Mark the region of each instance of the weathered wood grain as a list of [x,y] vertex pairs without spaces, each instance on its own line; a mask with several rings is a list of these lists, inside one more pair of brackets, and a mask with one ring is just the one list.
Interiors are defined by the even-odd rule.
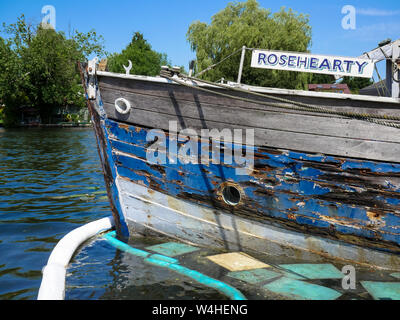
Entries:
[[[227,128],[230,129],[254,129],[255,136],[254,143],[257,146],[266,146],[276,148],[310,152],[338,156],[347,156],[347,157],[399,162],[400,147],[399,143],[362,140],[303,133],[274,129],[257,128],[238,124],[227,124],[227,123],[184,117],[180,115],[163,114],[158,111],[150,111],[137,109],[132,110],[126,118],[119,115],[115,110],[114,105],[104,102],[104,106],[109,118],[122,120],[125,122],[147,127],[168,130],[170,121],[177,121],[178,131],[188,128],[199,130],[206,128],[222,130]],[[242,138],[243,143],[247,140]]]
[[[207,121],[216,121],[228,124],[241,125],[248,127],[262,128],[303,133],[307,133],[326,136],[349,138],[387,142],[395,142],[400,143],[400,138],[399,129],[384,126],[360,120],[344,118],[332,118],[322,117],[314,115],[273,112],[268,110],[255,109],[250,112],[238,106],[218,105],[207,103],[200,104],[188,101],[177,101],[172,97],[168,98],[160,97],[152,97],[150,102],[149,97],[144,94],[139,94],[115,90],[103,89],[101,93],[104,103],[107,103],[108,108],[113,105],[116,99],[123,97],[129,101],[136,110],[158,111],[161,114],[166,114],[180,116],[183,118],[190,118],[204,120],[204,125],[206,129]],[[133,114],[128,121],[133,121],[135,117]],[[115,118],[120,115],[114,113]],[[108,111],[112,114],[112,110]]]
[[[129,92],[169,98],[172,92],[176,100],[181,100],[190,101],[198,103],[209,103],[219,105],[238,106],[242,108],[255,109],[266,108],[266,106],[239,101],[190,88],[181,86],[175,84],[157,83],[153,82],[106,77],[99,77],[99,84],[100,90],[105,89],[118,90]],[[326,98],[300,95],[270,94],[272,96],[283,98],[297,102],[301,102],[317,106],[322,106],[332,110],[343,111],[349,111],[374,114],[400,116],[400,107],[399,103],[389,103],[387,102],[381,103],[374,101],[368,101],[345,99]],[[260,97],[249,94],[224,90],[226,89],[214,88],[213,91],[225,93],[235,96],[271,103],[271,107],[277,102],[267,97]],[[281,109],[275,109],[276,111],[294,113],[304,113],[292,110],[286,112]],[[335,117],[332,114],[328,117]]]
[[[255,103],[248,103],[215,95],[175,85],[104,77],[100,77],[100,88],[105,110],[109,118],[146,127],[165,130],[169,130],[169,121],[177,121],[179,131],[188,127],[197,130],[204,129],[255,129],[255,145],[260,147],[264,146],[338,156],[394,162],[400,162],[400,130],[364,121],[339,117],[332,117],[325,114],[307,113],[295,110],[286,110],[275,108],[271,100],[271,107]],[[367,108],[370,113],[381,114],[400,114],[396,105],[382,105],[372,102],[361,108],[355,105],[361,102],[337,100],[335,108],[344,109],[363,113]],[[131,102],[132,109],[128,115],[121,115],[115,110],[114,101],[122,97]],[[312,98],[298,97],[304,102]],[[317,105],[319,97],[312,101]],[[243,97],[247,94],[238,93]]]

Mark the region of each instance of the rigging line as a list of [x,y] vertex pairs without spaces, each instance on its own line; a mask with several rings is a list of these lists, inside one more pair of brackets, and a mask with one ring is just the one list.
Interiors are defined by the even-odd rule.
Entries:
[[380,82],[381,84],[382,82],[382,87],[384,96],[389,96],[390,98],[390,93],[386,85],[386,82],[382,80],[382,79],[378,70],[376,66],[376,65],[375,63],[374,68],[378,76],[378,78]]
[[[379,97],[383,97],[382,96],[383,93],[383,95],[385,95],[384,90],[384,88],[382,88],[382,93],[381,95],[381,93],[380,88],[378,84],[375,80],[374,74],[373,76],[372,74],[372,79],[374,84],[374,88],[376,89],[379,96]],[[366,54],[369,59],[371,59],[369,55],[369,53],[363,53]],[[376,64],[374,67],[376,71]]]
[[212,69],[218,65],[222,63],[234,55],[242,50],[242,48],[240,48],[220,61],[208,67],[197,74],[197,77],[199,77],[208,71]]
[[[371,119],[369,118],[387,120],[400,121],[400,117],[381,115],[364,114],[360,113],[350,112],[336,111],[299,102],[295,102],[288,99],[280,98],[272,96],[266,94],[262,94],[256,93],[251,91],[233,87],[227,86],[223,84],[213,83],[209,81],[200,79],[193,77],[188,77],[190,76],[180,74],[181,77],[195,81],[203,82],[212,85],[220,87],[226,89],[230,89],[232,90],[263,97],[263,98],[267,97],[271,99],[286,103],[289,103],[293,105],[298,105],[298,106],[324,113],[331,114],[360,119]],[[170,75],[167,70],[165,70],[166,75]],[[365,54],[370,58],[368,53]],[[386,126],[389,123],[385,123]],[[394,126],[397,127],[398,125]]]
[[[180,75],[183,77],[191,80],[205,83],[211,85],[217,86],[222,88],[227,89],[244,93],[274,100],[299,106],[302,108],[309,109],[308,111],[319,112],[349,117],[364,118],[372,118],[376,119],[387,120],[400,121],[400,117],[396,116],[380,115],[342,111],[338,111],[326,109],[325,108],[307,104],[301,102],[293,101],[288,99],[272,96],[268,94],[262,94],[239,88],[217,83],[213,83],[209,81],[186,76],[187,75]],[[256,103],[259,103],[259,101],[252,101]]]
[[[228,89],[262,97],[288,103],[291,105],[278,104],[274,104],[274,107],[301,111],[332,114],[360,120],[364,120],[373,123],[386,126],[400,129],[400,124],[385,121],[381,121],[384,119],[391,120],[400,120],[400,117],[356,113],[330,110],[293,101],[264,94],[260,94],[246,90],[235,88],[220,84],[213,83],[208,81],[181,75],[183,77],[188,79],[206,83],[211,85]],[[272,105],[267,102],[250,99],[223,93],[193,85],[177,79],[176,77],[171,77],[169,71],[162,71],[160,74],[161,76],[179,84],[202,91],[242,101],[270,106]]]
[[[212,65],[211,65],[205,69],[204,69],[197,74],[197,77],[199,77],[205,73],[206,72],[212,69],[218,65],[222,63],[228,59],[235,54],[241,51],[242,49],[243,48],[239,48],[231,54],[225,57],[225,58],[218,62]],[[264,50],[266,49],[261,49],[251,48],[245,47],[245,49],[250,51],[255,50]],[[380,48],[382,52],[385,57],[385,60],[392,60],[391,58],[387,57],[384,51]],[[368,53],[365,53],[370,60],[370,57]],[[301,52],[299,53],[303,53],[305,52]]]
[[[387,84],[386,81],[382,81],[380,74],[377,68],[376,64],[375,62],[374,67],[379,79],[383,84],[384,91],[386,91],[388,97],[392,96],[391,95],[390,89],[388,88],[386,84]],[[389,57],[388,57],[382,48],[383,47],[379,47],[380,50],[385,58],[384,60],[387,61],[387,60],[394,61]]]

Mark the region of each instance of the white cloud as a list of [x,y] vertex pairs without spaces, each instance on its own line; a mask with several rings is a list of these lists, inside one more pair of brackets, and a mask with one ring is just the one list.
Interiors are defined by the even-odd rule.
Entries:
[[388,16],[393,16],[398,15],[400,14],[400,10],[384,10],[373,8],[359,8],[355,11],[360,15],[371,16],[381,16],[379,17]]
[[343,35],[346,38],[350,38],[357,39],[363,41],[375,41],[377,45],[378,42],[388,38],[395,39],[399,38],[400,28],[400,22],[383,22],[381,23],[361,26],[357,26],[356,30],[352,30],[350,31],[344,30]]

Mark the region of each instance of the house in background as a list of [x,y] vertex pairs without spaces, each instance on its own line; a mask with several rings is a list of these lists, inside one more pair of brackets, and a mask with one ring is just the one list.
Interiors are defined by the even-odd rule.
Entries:
[[40,124],[41,123],[40,114],[38,109],[30,106],[22,106],[19,108],[20,116],[20,124],[23,125],[35,126]]
[[323,92],[342,93],[347,94],[351,94],[350,90],[347,84],[309,84],[308,86],[308,90],[310,91]]

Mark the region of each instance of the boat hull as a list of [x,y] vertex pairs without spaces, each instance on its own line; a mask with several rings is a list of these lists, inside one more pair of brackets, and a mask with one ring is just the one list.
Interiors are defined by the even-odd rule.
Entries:
[[295,258],[304,261],[323,262],[327,259],[335,259],[344,264],[354,264],[391,270],[400,270],[400,256],[378,251],[325,238],[288,230],[272,224],[256,222],[249,219],[238,217],[221,210],[214,210],[158,192],[132,182],[125,178],[118,178],[117,183],[120,194],[124,219],[128,225],[130,234],[145,236],[163,236],[199,246],[218,248],[230,251],[241,251],[278,257],[282,260]]
[[[134,232],[146,233],[150,231],[197,244],[218,246],[231,250],[244,250],[270,254],[301,250],[304,256],[316,255],[391,269],[399,269],[400,235],[400,163],[394,160],[399,144],[392,127],[376,131],[377,125],[356,121],[358,131],[353,128],[341,133],[345,119],[335,118],[334,122],[340,124],[335,141],[342,143],[326,152],[314,152],[322,148],[323,142],[313,144],[313,139],[324,136],[315,127],[315,132],[288,132],[285,128],[264,142],[265,129],[256,128],[255,141],[250,147],[254,162],[250,172],[237,174],[238,163],[225,164],[222,157],[220,163],[203,163],[199,157],[193,164],[187,155],[174,157],[166,149],[165,162],[158,163],[150,160],[148,152],[157,140],[153,138],[155,129],[165,133],[166,147],[173,145],[182,147],[186,142],[169,130],[167,124],[176,120],[177,131],[188,128],[188,124],[193,124],[195,130],[209,128],[218,121],[208,121],[210,109],[203,109],[214,97],[205,102],[203,97],[193,96],[193,91],[187,92],[175,85],[164,83],[156,88],[151,81],[131,80],[124,79],[120,88],[112,88],[109,78],[99,77],[97,99],[88,102],[94,124],[114,219],[119,218],[118,230],[122,236]],[[128,99],[134,106],[128,115],[118,114],[110,102],[118,97]],[[183,111],[189,98],[196,100],[205,116],[197,118]],[[223,195],[227,187],[233,187],[239,193],[238,201],[233,204]],[[303,150],[288,147],[294,142],[286,134],[302,135]],[[228,129],[249,128],[248,124],[240,127],[240,118],[237,124],[229,123]],[[234,144],[223,143],[224,150],[242,148]],[[301,131],[311,124],[301,122],[295,129]],[[200,150],[205,140],[193,139]],[[132,95],[132,87],[143,90]],[[374,136],[364,137],[369,128]],[[297,112],[294,117],[310,117]],[[397,107],[384,105],[393,112]],[[330,122],[324,115],[320,120]],[[367,152],[377,146],[376,152]],[[282,146],[275,145],[282,140]],[[335,130],[331,125],[327,130]]]

